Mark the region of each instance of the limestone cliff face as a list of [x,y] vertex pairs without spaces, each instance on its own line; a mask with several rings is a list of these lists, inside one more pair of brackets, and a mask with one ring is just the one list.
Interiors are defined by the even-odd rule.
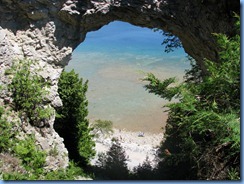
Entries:
[[[112,21],[117,20],[125,21],[138,26],[153,28],[158,28],[172,33],[180,38],[186,52],[193,57],[204,67],[203,57],[213,60],[218,59],[216,43],[211,33],[225,33],[231,36],[234,32],[232,12],[240,13],[240,1],[236,0],[176,0],[20,0],[0,0],[0,85],[4,85],[10,82],[6,76],[4,76],[4,72],[11,64],[15,59],[26,57],[35,60],[45,69],[41,74],[44,78],[50,79],[52,83],[49,96],[52,106],[55,107],[62,105],[57,93],[57,82],[63,67],[68,64],[73,50],[76,47],[84,40],[87,32],[98,29]],[[62,139],[57,135],[53,129],[54,115],[50,120],[50,127],[45,130],[47,137],[40,137],[38,141],[42,145],[43,149],[48,149],[56,144],[60,145],[60,154],[67,153],[67,150],[62,145]],[[1,101],[9,101],[9,95],[4,89],[0,95]],[[67,158],[62,165],[67,166]],[[47,145],[47,139],[53,140]]]

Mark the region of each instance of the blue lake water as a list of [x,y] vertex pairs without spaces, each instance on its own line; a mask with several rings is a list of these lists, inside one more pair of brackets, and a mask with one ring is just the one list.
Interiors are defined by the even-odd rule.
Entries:
[[89,80],[89,88],[87,93],[87,97],[89,101],[89,118],[91,122],[97,119],[111,120],[116,128],[124,129],[133,131],[156,132],[160,132],[162,127],[164,127],[167,116],[162,106],[167,102],[153,94],[149,94],[143,87],[146,83],[141,81],[147,72],[151,72],[162,79],[175,76],[181,81],[185,69],[189,68],[189,63],[186,59],[186,55],[183,49],[180,49],[168,54],[164,52],[164,48],[161,44],[163,40],[162,34],[158,32],[154,32],[150,29],[133,26],[131,24],[115,21],[97,31],[88,33],[85,41],[76,48],[72,55],[72,59],[66,69],[68,71],[73,69],[83,78]]

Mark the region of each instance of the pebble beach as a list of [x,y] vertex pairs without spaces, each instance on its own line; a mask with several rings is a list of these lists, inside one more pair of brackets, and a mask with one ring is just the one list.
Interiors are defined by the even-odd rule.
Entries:
[[161,141],[162,141],[164,136],[163,133],[159,133],[155,134],[153,133],[139,132],[135,132],[116,129],[114,129],[114,131],[112,135],[106,137],[100,136],[101,137],[95,139],[96,145],[96,157],[92,160],[92,164],[96,164],[95,163],[98,158],[97,155],[100,153],[105,153],[108,151],[112,144],[112,138],[117,138],[121,144],[121,145],[124,149],[126,154],[129,158],[127,162],[128,168],[131,170],[140,164],[142,164],[146,157],[154,164],[154,160],[156,151],[158,146],[159,146]]

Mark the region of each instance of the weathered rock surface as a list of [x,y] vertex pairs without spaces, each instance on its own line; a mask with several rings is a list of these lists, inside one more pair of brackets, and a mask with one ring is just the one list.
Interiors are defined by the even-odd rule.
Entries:
[[[225,33],[231,36],[234,32],[234,20],[232,16],[233,11],[240,13],[240,1],[234,0],[183,0],[107,0],[14,0],[0,0],[0,85],[5,85],[11,81],[4,75],[4,71],[17,59],[26,57],[35,60],[41,66],[45,66],[46,70],[40,74],[51,81],[50,98],[52,106],[56,107],[62,105],[57,93],[57,82],[63,67],[68,64],[73,50],[84,40],[87,32],[98,29],[112,21],[117,20],[125,21],[138,26],[153,28],[158,28],[172,33],[180,38],[186,52],[196,59],[204,67],[203,57],[213,60],[218,59],[216,43],[211,33]],[[56,144],[61,144],[62,140],[53,130],[53,126],[54,116],[49,122],[51,126],[45,130],[47,136],[37,141],[43,146],[43,149],[47,149]],[[9,95],[6,89],[0,93],[0,98],[9,102]],[[60,158],[67,152],[61,145]],[[51,143],[44,143],[43,139],[54,141]],[[67,162],[68,158],[63,160]],[[68,165],[64,163],[63,166]]]

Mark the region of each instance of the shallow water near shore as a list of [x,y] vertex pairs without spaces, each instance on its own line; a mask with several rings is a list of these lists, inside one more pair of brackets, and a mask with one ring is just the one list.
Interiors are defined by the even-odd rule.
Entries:
[[189,64],[185,59],[186,54],[181,50],[167,55],[163,52],[164,48],[161,45],[163,38],[161,34],[155,33],[151,30],[132,26],[126,23],[116,22],[113,25],[106,26],[97,32],[88,33],[86,40],[73,52],[72,59],[66,68],[67,72],[73,69],[85,80],[89,80],[87,96],[89,103],[89,118],[91,122],[100,119],[113,121],[115,128],[122,129],[129,131],[138,131],[158,133],[162,132],[162,127],[164,127],[167,117],[166,109],[161,107],[168,102],[153,94],[149,94],[143,86],[147,83],[140,80],[145,76],[147,72],[152,72],[158,77],[162,79],[175,76],[181,81],[185,69],[189,68]]

